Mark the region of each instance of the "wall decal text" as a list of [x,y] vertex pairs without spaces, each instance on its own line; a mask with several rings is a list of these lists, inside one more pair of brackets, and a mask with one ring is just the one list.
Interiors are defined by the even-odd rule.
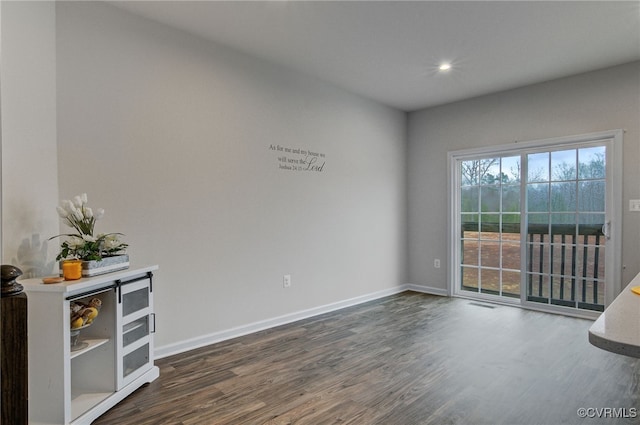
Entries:
[[270,144],[269,150],[277,153],[278,166],[280,170],[286,171],[303,172],[323,172],[326,163],[325,158],[325,154],[306,149],[287,147]]

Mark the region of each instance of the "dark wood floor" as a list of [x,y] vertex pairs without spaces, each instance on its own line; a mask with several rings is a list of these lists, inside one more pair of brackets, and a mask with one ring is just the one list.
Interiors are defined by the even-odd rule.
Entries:
[[[158,360],[161,375],[158,380],[142,388],[97,420],[95,424],[141,425],[148,424],[313,424],[378,424],[382,425],[447,424],[622,424],[640,423],[640,361],[603,351],[589,345],[587,333],[590,321],[502,306],[490,308],[465,300],[406,292],[401,294]],[[579,408],[627,409],[611,411],[608,418],[582,419],[577,412]]]

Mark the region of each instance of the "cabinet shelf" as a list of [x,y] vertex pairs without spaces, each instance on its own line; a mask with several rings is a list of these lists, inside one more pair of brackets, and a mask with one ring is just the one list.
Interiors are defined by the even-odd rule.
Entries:
[[74,389],[71,395],[71,420],[73,421],[114,394],[114,392],[100,392],[83,389]]
[[108,342],[110,340],[108,338],[104,339],[80,339],[80,343],[88,344],[85,347],[76,351],[71,351],[70,359],[73,359],[94,349]]

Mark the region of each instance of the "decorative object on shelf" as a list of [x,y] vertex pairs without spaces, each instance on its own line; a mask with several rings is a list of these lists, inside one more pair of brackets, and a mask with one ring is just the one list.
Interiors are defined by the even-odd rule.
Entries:
[[54,276],[50,276],[48,277],[44,277],[42,278],[42,282],[45,284],[51,284],[60,283],[64,281],[64,277]]
[[87,347],[89,343],[79,340],[79,336],[81,329],[87,328],[92,325],[87,325],[82,327],[70,330],[70,351],[73,352],[81,350]]
[[61,262],[61,266],[63,274],[64,280],[76,280],[82,278],[82,261],[73,259],[71,260],[64,260]]
[[23,291],[23,286],[15,281],[16,279],[23,274],[21,270],[15,266],[9,265],[0,265],[1,285],[1,297],[16,295]]
[[79,335],[81,330],[91,326],[93,322],[98,315],[102,302],[99,298],[92,298],[88,304],[78,301],[72,301],[70,304],[70,341],[71,351],[77,351],[85,348],[88,344],[84,343],[79,340]]
[[71,329],[76,329],[84,327],[93,323],[93,322],[98,315],[102,302],[99,298],[92,298],[88,304],[77,301],[70,302],[70,319]]
[[[83,193],[70,200],[64,200],[57,208],[58,215],[64,220],[65,224],[74,229],[76,233],[53,236],[50,240],[59,237],[67,237],[61,244],[61,250],[55,259],[60,260],[70,258],[82,261],[81,268],[81,276],[93,276],[118,270],[128,269],[129,265],[129,257],[125,253],[128,244],[121,242],[119,238],[121,233],[94,234],[95,223],[104,215],[104,209],[100,208],[94,212],[87,204],[87,194]],[[61,262],[61,266],[64,275],[64,262]]]
[[82,276],[87,277],[94,276],[119,270],[123,270],[129,268],[129,257],[126,253],[121,255],[105,256],[100,260],[82,261]]

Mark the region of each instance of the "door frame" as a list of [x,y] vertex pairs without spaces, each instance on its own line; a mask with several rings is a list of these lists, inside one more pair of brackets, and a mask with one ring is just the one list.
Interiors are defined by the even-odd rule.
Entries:
[[[594,318],[601,313],[578,309],[525,302],[520,299],[505,299],[501,297],[465,291],[457,287],[460,280],[460,254],[457,249],[461,223],[459,212],[460,200],[459,191],[460,161],[466,159],[475,159],[480,156],[505,156],[519,154],[527,150],[543,149],[547,147],[555,150],[559,148],[574,148],[579,144],[603,141],[607,145],[606,166],[606,176],[607,186],[605,205],[606,205],[606,220],[610,222],[611,248],[608,247],[605,253],[605,282],[605,309],[622,290],[621,274],[622,270],[621,251],[623,201],[622,197],[623,129],[616,129],[599,132],[569,136],[526,141],[507,144],[453,151],[448,152],[448,165],[449,169],[448,188],[449,197],[448,210],[448,227],[449,231],[448,248],[447,291],[449,296],[468,297],[512,305],[517,305],[526,308],[588,318]],[[521,291],[525,288],[521,284]]]

